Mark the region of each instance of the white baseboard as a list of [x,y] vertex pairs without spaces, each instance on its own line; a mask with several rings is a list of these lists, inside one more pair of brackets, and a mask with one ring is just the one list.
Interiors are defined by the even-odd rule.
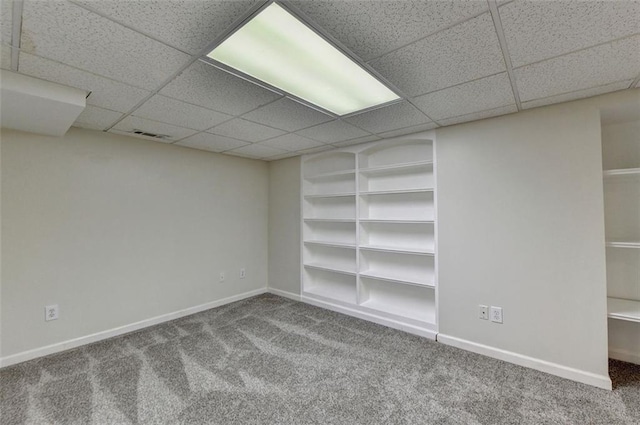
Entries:
[[628,351],[628,350],[619,349],[611,348],[609,351],[609,357],[613,359],[623,361],[640,365],[640,353]]
[[348,315],[389,327],[430,339],[435,340],[437,333],[433,330],[426,329],[416,326],[400,322],[389,318],[383,317],[353,309],[345,306],[318,299],[305,296],[300,296],[301,301],[306,303]]
[[269,293],[297,301],[301,301],[301,295],[299,294],[274,288],[268,287],[267,290]]
[[147,319],[134,323],[61,342],[42,347],[37,348],[0,358],[0,368],[12,365],[44,356],[56,353],[135,331],[144,328],[190,315],[237,301],[258,295],[268,292],[266,287],[255,290],[181,310]]
[[492,347],[440,333],[437,338],[439,342],[452,346],[483,355],[540,371],[568,379],[608,390],[612,390],[612,382],[608,375],[600,375],[585,371],[530,357],[516,353]]

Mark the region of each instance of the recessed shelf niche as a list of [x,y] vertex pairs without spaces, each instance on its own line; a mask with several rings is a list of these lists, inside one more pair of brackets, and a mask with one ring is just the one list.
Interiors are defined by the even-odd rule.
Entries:
[[302,286],[303,300],[318,305],[433,338],[437,329],[437,240],[435,220],[436,212],[436,167],[433,151],[434,143],[431,138],[374,142],[303,157],[302,176],[302,198],[304,218],[302,225],[302,255],[303,259]]

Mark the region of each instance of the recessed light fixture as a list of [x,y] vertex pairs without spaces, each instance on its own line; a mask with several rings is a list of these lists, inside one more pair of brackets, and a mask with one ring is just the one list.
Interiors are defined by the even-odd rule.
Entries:
[[247,21],[206,56],[252,78],[334,114],[340,116],[396,101],[400,98],[397,94],[279,4],[272,2]]

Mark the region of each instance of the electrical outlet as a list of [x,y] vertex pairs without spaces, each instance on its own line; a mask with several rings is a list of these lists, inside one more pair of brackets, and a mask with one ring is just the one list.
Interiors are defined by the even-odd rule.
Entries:
[[490,310],[491,317],[491,321],[494,322],[499,323],[503,323],[503,312],[501,307],[496,307],[492,306]]
[[246,272],[245,268],[241,268],[240,271],[240,278],[243,279],[246,277]]
[[484,305],[479,305],[479,319],[486,320],[490,319],[489,318],[488,310],[488,306]]
[[45,321],[57,320],[59,316],[59,309],[58,305],[48,305],[50,306],[45,306]]
[[219,282],[221,283],[225,281],[225,272],[220,272],[219,278]]

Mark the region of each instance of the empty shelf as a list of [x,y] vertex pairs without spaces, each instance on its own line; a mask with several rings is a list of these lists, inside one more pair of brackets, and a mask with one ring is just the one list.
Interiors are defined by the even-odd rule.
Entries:
[[430,161],[421,161],[405,163],[387,165],[364,168],[360,168],[360,172],[364,174],[371,174],[384,173],[388,171],[397,170],[416,168],[421,168],[433,165],[433,161],[429,160]]
[[435,324],[435,311],[428,304],[418,303],[401,303],[403,304],[390,303],[383,299],[371,299],[362,303],[361,306],[375,310],[380,311],[399,316],[432,324]]
[[636,322],[640,323],[640,301],[608,297],[607,302],[608,318]]
[[342,268],[330,265],[318,263],[309,263],[304,265],[305,268],[314,269],[332,272],[349,275],[354,275],[356,274],[355,270],[351,269]]
[[345,243],[335,242],[316,240],[308,240],[303,242],[306,245],[316,245],[329,247],[344,248],[351,248],[351,249],[355,248],[355,244],[351,243]]
[[416,220],[394,219],[368,219],[364,218],[359,220],[360,222],[367,223],[385,223],[408,224],[415,224],[434,223],[434,220]]
[[423,193],[426,192],[432,192],[435,190],[432,188],[424,188],[420,189],[410,189],[392,190],[370,191],[361,191],[359,194],[364,196],[375,195],[403,194]]
[[306,179],[311,181],[315,180],[319,180],[330,179],[338,177],[351,175],[355,174],[355,170],[353,169],[349,169],[351,170],[344,170],[332,172],[323,173],[305,177]]
[[309,195],[305,195],[304,198],[307,199],[313,199],[330,198],[351,197],[355,196],[355,192],[348,192],[346,193],[322,194]]
[[433,287],[436,285],[431,278],[431,280],[425,279],[420,279],[403,277],[399,277],[385,274],[375,271],[371,271],[367,270],[359,273],[361,277],[373,279],[402,284],[406,284],[410,285],[426,287]]
[[607,241],[606,244],[607,247],[620,248],[633,248],[640,249],[640,242],[636,241]]
[[640,176],[640,168],[627,168],[625,169],[621,169],[605,170],[604,173],[604,177],[609,177],[632,176]]
[[304,221],[307,222],[323,222],[332,223],[330,222],[337,223],[355,223],[356,219],[352,219],[344,218],[346,219],[334,218],[305,218]]
[[405,248],[390,246],[368,245],[362,245],[359,247],[363,250],[366,250],[382,252],[389,252],[406,254],[423,255],[434,255],[434,249],[407,248]]

